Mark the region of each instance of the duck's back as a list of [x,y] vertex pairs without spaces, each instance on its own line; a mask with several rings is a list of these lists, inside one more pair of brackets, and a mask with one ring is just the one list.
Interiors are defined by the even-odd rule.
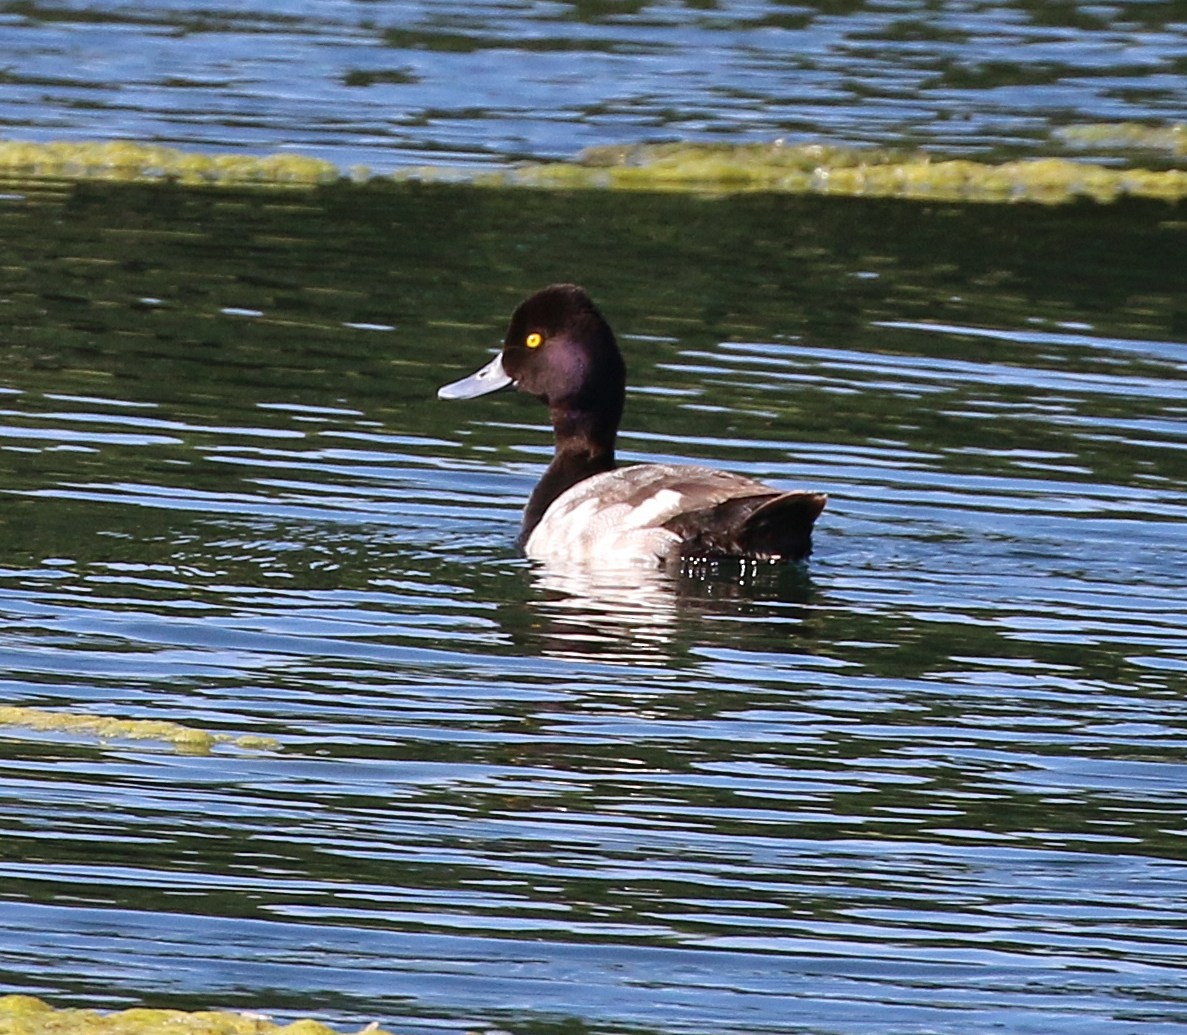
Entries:
[[689,465],[647,464],[614,469],[585,479],[562,493],[550,506],[522,544],[526,554],[532,558],[598,564],[649,563],[677,556],[733,556],[798,559],[810,552],[811,528],[827,499],[819,493],[784,493],[754,480],[715,469]]

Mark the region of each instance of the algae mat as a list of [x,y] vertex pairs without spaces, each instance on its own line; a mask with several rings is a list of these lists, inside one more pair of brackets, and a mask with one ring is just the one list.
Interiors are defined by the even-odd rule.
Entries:
[[0,727],[12,727],[107,740],[152,740],[170,744],[179,752],[193,754],[207,754],[220,744],[230,744],[240,748],[254,750],[276,750],[279,744],[272,738],[246,735],[237,737],[226,734],[216,734],[172,721],[135,719],[45,710],[27,706],[0,706]]
[[[263,1015],[218,1011],[186,1011],[138,1008],[109,1013],[101,1013],[93,1009],[70,1008],[57,1009],[34,997],[23,995],[0,996],[0,1035],[156,1035],[165,1031],[178,1035],[339,1035],[334,1030],[317,1021],[304,1019],[285,1025],[277,1025]],[[386,1031],[373,1024],[363,1028],[363,1032],[387,1035]]]
[[[596,148],[583,152],[575,162],[535,164],[481,178],[476,182],[522,186],[580,189],[597,188],[725,193],[752,191],[934,201],[1066,203],[1082,197],[1105,203],[1126,196],[1179,200],[1187,195],[1187,170],[1112,166],[1062,157],[1038,157],[995,164],[970,160],[940,160],[923,153],[907,154],[815,144],[792,145],[776,142],[756,145],[648,145]],[[429,169],[420,175],[431,179],[437,174]]]
[[[608,189],[716,194],[766,192],[938,201],[1066,203],[1083,197],[1106,203],[1127,196],[1180,200],[1187,195],[1187,171],[1172,166],[1183,157],[1184,126],[1152,128],[1122,124],[1070,127],[1061,135],[1063,149],[1091,150],[1098,160],[1047,154],[1004,162],[948,160],[917,151],[904,152],[816,143],[716,144],[678,143],[589,148],[571,161],[523,163],[487,173],[445,166],[415,167],[394,174],[397,180],[468,182],[483,186],[579,190]],[[90,143],[0,141],[0,174],[16,179],[150,181],[233,186],[308,187],[345,178],[368,179],[369,171],[359,168],[345,173],[330,163],[301,155],[206,154],[127,142]]]

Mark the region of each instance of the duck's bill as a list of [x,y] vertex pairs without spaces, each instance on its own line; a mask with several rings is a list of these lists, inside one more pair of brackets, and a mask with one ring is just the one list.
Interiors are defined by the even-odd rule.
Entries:
[[442,399],[467,399],[487,394],[507,387],[513,384],[513,379],[504,371],[501,352],[495,356],[490,362],[469,376],[441,387],[438,391],[438,397]]

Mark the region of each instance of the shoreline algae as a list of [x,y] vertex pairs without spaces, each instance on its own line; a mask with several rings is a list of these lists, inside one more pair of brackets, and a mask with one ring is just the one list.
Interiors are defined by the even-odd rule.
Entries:
[[[0,142],[0,177],[26,181],[97,180],[179,183],[189,185],[306,188],[347,180],[386,179],[397,181],[467,182],[486,187],[580,190],[610,189],[719,195],[749,192],[785,193],[982,203],[1027,202],[1058,204],[1086,198],[1106,203],[1128,195],[1176,201],[1187,198],[1187,168],[1150,169],[1123,160],[1114,165],[1063,157],[1040,156],[997,163],[968,159],[942,159],[924,153],[813,143],[709,144],[683,143],[593,147],[571,160],[527,163],[479,173],[450,166],[409,167],[385,177],[370,177],[365,170],[342,170],[327,161],[298,155],[205,154],[129,142]],[[1159,150],[1175,158],[1187,151],[1187,126],[1147,127],[1124,123],[1065,127],[1057,135],[1064,146],[1113,148],[1121,152]]]
[[[0,1035],[161,1035],[166,1032],[182,1035],[340,1035],[335,1030],[315,1020],[303,1019],[284,1025],[275,1024],[265,1015],[224,1011],[185,1011],[165,1009],[135,1008],[112,1012],[81,1008],[56,1008],[33,996],[14,994],[0,997]],[[360,1035],[391,1035],[374,1023],[361,1029]]]
[[1114,123],[1084,124],[1067,126],[1055,132],[1056,138],[1077,149],[1100,148],[1125,153],[1136,151],[1149,151],[1162,152],[1175,157],[1187,157],[1187,124],[1181,123],[1168,126],[1151,126],[1130,122]]
[[104,740],[114,739],[155,740],[171,744],[180,752],[195,754],[208,754],[219,744],[228,744],[248,750],[277,750],[279,745],[273,738],[256,736],[235,736],[213,733],[165,720],[122,719],[100,715],[59,712],[23,706],[0,706],[0,727],[23,727],[40,731],[82,734]]
[[45,179],[179,182],[185,184],[307,186],[336,181],[342,173],[330,162],[302,155],[274,154],[262,156],[228,153],[201,153],[127,141],[93,142],[58,141],[43,143],[0,140],[0,174]]
[[[925,154],[851,148],[814,144],[774,144],[712,145],[671,144],[592,148],[582,152],[574,162],[539,163],[477,177],[475,183],[567,189],[607,189],[681,191],[708,193],[771,192],[948,201],[1065,203],[1083,197],[1106,203],[1127,195],[1177,200],[1187,197],[1187,170],[1119,168],[1058,157],[1030,158],[995,164],[966,159],[938,160]],[[433,179],[433,171],[420,171],[421,178]]]

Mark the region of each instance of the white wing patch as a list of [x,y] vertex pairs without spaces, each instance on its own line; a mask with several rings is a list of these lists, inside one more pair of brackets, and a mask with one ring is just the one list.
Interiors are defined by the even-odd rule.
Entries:
[[633,528],[642,528],[661,523],[680,513],[685,501],[685,495],[670,488],[662,488],[647,500],[631,508],[625,518]]
[[680,545],[680,536],[661,526],[679,514],[712,506],[732,498],[774,491],[769,486],[740,476],[704,467],[648,464],[614,470],[590,477],[561,494],[550,506],[526,542],[525,553],[534,559],[583,563],[596,562],[599,566],[654,564]]

